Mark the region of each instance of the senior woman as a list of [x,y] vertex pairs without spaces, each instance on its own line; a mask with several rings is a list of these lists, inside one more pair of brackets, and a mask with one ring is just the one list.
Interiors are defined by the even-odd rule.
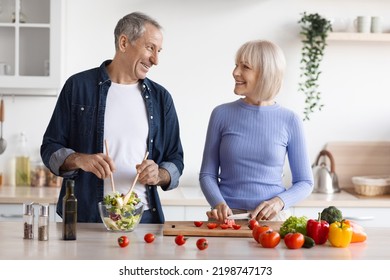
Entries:
[[[312,192],[313,184],[313,177],[309,160],[302,120],[292,111],[282,106],[274,100],[281,88],[285,69],[285,59],[281,48],[272,42],[263,40],[248,41],[237,50],[233,75],[235,82],[234,93],[241,97],[233,102],[220,105],[213,110],[209,122],[199,177],[201,189],[212,209],[206,213],[209,218],[225,222],[228,216],[234,213],[250,212],[253,220],[286,220],[288,208],[307,197]],[[285,187],[282,181],[282,176],[286,158],[288,159],[292,177],[291,185]]]

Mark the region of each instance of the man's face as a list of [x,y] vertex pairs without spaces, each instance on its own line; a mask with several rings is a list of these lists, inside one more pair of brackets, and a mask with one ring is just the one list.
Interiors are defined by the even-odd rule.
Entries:
[[162,48],[162,44],[163,38],[162,34],[160,30],[154,26],[150,24],[146,24],[144,34],[133,43],[128,43],[125,50],[126,67],[129,72],[130,77],[136,82],[141,79],[144,79],[150,68],[154,65],[158,65],[158,55]]

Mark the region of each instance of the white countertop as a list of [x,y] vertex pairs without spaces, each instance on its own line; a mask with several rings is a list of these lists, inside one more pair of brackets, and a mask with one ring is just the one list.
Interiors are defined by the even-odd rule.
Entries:
[[[198,236],[190,236],[185,245],[179,247],[174,243],[175,236],[163,236],[162,225],[152,224],[141,224],[134,232],[126,233],[130,240],[130,245],[125,248],[118,248],[117,239],[122,233],[108,232],[101,223],[77,224],[77,241],[65,241],[61,239],[62,229],[62,223],[50,223],[49,228],[49,241],[27,240],[23,239],[23,226],[21,222],[0,222],[0,259],[19,260],[23,259],[54,260],[70,259],[93,260],[128,260],[132,259],[143,260],[153,260],[157,259],[166,260],[176,259],[189,260],[205,259],[216,260],[228,259],[243,260],[249,259],[266,260],[315,260],[368,259],[390,259],[390,228],[366,228],[368,237],[366,242],[360,243],[354,243],[346,248],[332,248],[329,244],[319,245],[309,249],[304,248],[293,250],[287,249],[282,240],[276,248],[270,249],[263,249],[253,238],[225,237],[206,237],[209,243],[209,249],[200,252],[195,245]],[[154,233],[156,237],[155,241],[150,244],[145,243],[143,236],[149,232]]]

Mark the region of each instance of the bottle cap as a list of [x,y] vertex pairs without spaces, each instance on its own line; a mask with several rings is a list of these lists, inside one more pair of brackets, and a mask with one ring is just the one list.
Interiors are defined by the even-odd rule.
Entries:
[[34,211],[33,206],[34,202],[27,202],[23,204],[24,208],[24,215],[33,215]]
[[49,205],[47,204],[40,204],[39,213],[40,216],[49,216]]

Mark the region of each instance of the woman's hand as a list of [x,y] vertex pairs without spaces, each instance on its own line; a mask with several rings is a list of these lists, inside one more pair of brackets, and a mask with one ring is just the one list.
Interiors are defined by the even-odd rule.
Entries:
[[223,203],[219,203],[219,204],[215,206],[212,210],[206,212],[206,216],[207,215],[209,219],[214,219],[218,221],[220,223],[225,223],[226,220],[228,216],[232,214],[232,211],[227,204]]
[[264,201],[257,206],[254,210],[252,214],[252,217],[256,217],[254,218],[258,221],[265,220],[270,220],[274,218],[284,207],[284,203],[279,197],[275,197],[269,200],[265,201]]

